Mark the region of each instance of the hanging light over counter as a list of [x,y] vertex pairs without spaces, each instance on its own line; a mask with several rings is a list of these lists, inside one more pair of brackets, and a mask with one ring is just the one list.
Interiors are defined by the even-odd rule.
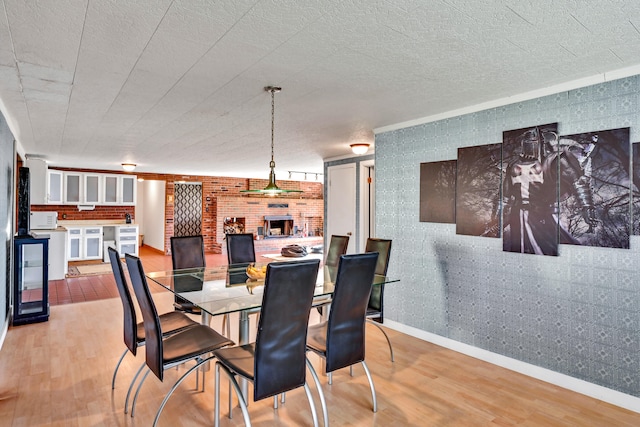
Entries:
[[275,177],[274,144],[274,130],[275,102],[274,104],[275,93],[280,92],[282,87],[268,86],[264,88],[266,91],[271,93],[271,160],[269,165],[270,169],[268,185],[264,189],[252,190],[241,190],[240,193],[252,193],[274,195],[285,193],[301,193],[303,190],[292,190],[282,189],[277,186]]

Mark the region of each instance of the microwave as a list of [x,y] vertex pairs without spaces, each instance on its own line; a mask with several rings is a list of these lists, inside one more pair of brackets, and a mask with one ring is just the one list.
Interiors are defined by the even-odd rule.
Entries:
[[58,213],[56,212],[51,211],[47,212],[31,212],[30,217],[30,230],[57,229],[57,219]]

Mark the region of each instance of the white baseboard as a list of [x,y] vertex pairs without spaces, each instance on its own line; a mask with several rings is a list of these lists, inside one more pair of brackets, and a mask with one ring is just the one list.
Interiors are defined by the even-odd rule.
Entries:
[[550,370],[466,344],[390,320],[385,319],[384,325],[392,329],[423,340],[493,364],[558,386],[632,411],[640,413],[640,398],[633,396]]

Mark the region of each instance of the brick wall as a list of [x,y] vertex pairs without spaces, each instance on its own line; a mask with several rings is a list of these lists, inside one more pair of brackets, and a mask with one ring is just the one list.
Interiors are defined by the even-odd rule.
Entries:
[[[222,253],[223,240],[222,223],[225,216],[243,217],[246,205],[252,207],[252,221],[246,228],[247,232],[255,232],[259,223],[262,227],[263,215],[278,215],[287,213],[279,213],[272,209],[267,209],[268,203],[289,203],[291,209],[289,214],[294,216],[295,224],[302,228],[301,215],[307,216],[308,229],[312,231],[323,228],[323,183],[308,181],[293,181],[277,180],[279,188],[303,190],[303,193],[295,193],[285,194],[277,198],[255,194],[244,195],[241,190],[265,188],[268,183],[268,179],[257,179],[150,173],[122,173],[149,180],[162,180],[166,181],[165,208],[165,239],[164,250],[166,254],[170,254],[170,238],[174,233],[173,223],[174,219],[174,183],[178,181],[202,183],[203,196],[202,231],[206,253]],[[72,205],[32,205],[32,211],[58,211],[59,219],[72,220],[124,220],[125,213],[129,213],[135,218],[135,206],[97,206],[91,211],[78,211],[77,207]],[[114,171],[85,169],[55,168],[57,169],[83,172],[114,173]],[[232,207],[224,207],[229,202]]]

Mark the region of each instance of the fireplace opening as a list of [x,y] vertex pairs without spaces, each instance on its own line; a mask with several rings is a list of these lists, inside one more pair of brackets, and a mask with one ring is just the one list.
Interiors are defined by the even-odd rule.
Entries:
[[294,234],[294,224],[293,217],[288,215],[283,215],[279,216],[264,216],[264,232],[265,238],[275,238],[292,237]]

